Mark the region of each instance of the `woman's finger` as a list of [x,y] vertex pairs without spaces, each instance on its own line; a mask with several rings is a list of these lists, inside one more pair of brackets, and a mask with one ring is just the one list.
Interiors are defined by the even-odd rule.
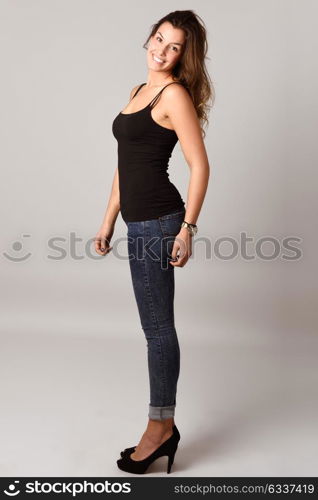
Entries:
[[180,248],[180,244],[175,239],[173,247],[171,254],[172,259],[175,260],[177,257],[178,251]]
[[106,240],[105,238],[101,238],[101,245],[100,249],[103,253],[106,249]]
[[171,265],[173,265],[175,267],[183,267],[186,263],[188,259],[185,257],[181,258],[178,258],[178,260],[174,262],[173,261],[169,261]]
[[101,240],[99,238],[95,238],[94,243],[95,247],[95,251],[96,250],[100,249],[101,244]]

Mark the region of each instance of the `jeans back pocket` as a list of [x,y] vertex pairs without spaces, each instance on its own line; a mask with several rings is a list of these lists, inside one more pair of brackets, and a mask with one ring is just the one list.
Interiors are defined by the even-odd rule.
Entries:
[[164,237],[172,236],[175,237],[179,232],[181,228],[181,225],[184,219],[185,215],[185,208],[172,213],[159,217],[159,223]]

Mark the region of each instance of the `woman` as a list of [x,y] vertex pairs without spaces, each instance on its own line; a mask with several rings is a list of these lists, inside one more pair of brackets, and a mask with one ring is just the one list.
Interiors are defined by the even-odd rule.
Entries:
[[[203,140],[205,134],[199,121],[207,121],[207,102],[213,95],[213,85],[209,81],[204,62],[207,49],[206,31],[198,16],[192,10],[171,12],[154,25],[144,46],[147,50],[148,75],[147,82],[137,86],[131,91],[129,104],[118,114],[113,123],[112,131],[118,142],[118,166],[115,173],[110,197],[102,225],[94,240],[97,254],[106,255],[111,249],[110,244],[119,210],[127,226],[129,261],[133,287],[142,326],[147,343],[150,395],[148,425],[137,446],[126,448],[117,462],[118,467],[125,471],[139,474],[145,472],[150,464],[159,456],[168,455],[168,474],[171,468],[180,437],[174,421],[177,385],[180,366],[180,352],[174,320],[174,267],[184,267],[192,253],[192,239],[197,229],[196,223],[201,209],[207,188],[210,168]],[[186,207],[178,190],[170,181],[167,173],[169,158],[178,139],[190,170],[190,180]]]

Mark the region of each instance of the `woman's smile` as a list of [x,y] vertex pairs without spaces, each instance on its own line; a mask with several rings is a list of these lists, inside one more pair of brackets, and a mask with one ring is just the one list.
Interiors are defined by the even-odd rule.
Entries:
[[153,56],[153,60],[158,63],[161,64],[163,64],[165,61],[161,59],[154,55]]

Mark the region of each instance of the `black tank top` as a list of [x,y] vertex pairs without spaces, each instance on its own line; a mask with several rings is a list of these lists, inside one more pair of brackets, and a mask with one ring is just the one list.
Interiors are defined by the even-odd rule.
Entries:
[[[175,131],[162,126],[153,120],[151,110],[157,102],[164,89],[171,84],[180,82],[169,82],[153,99],[147,106],[136,112],[127,114],[120,112],[113,121],[112,130],[114,136],[118,142],[118,165],[120,200],[120,209],[123,220],[127,222],[150,220],[184,208],[185,204],[178,190],[169,179],[168,168],[170,156],[178,140],[178,136]],[[146,83],[142,83],[139,87],[132,98],[134,98],[140,89]]]

